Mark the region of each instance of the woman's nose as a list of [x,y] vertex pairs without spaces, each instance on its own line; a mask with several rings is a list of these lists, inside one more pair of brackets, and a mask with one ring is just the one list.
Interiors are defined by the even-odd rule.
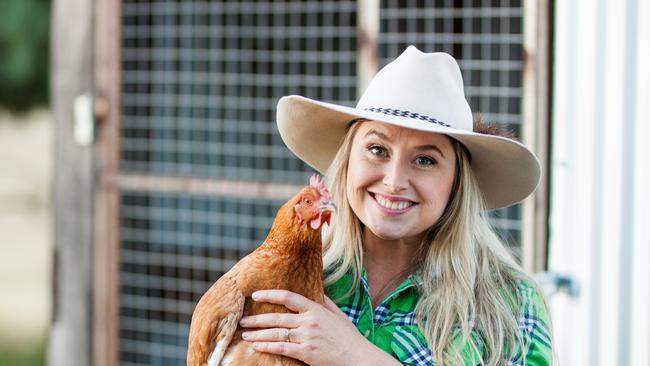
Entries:
[[402,163],[394,161],[388,164],[387,164],[382,183],[384,184],[388,191],[387,193],[391,193],[395,194],[407,188],[408,184],[408,178],[404,167]]

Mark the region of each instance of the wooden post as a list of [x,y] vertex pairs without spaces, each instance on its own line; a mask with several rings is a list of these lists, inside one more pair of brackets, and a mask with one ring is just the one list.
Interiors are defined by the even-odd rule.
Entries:
[[378,41],[379,25],[379,0],[359,0],[358,5],[357,25],[358,33],[358,56],[357,73],[358,77],[357,90],[357,99],[361,96],[376,73],[379,69]]
[[95,196],[95,230],[96,234],[94,263],[95,277],[94,285],[95,291],[94,341],[93,364],[97,366],[115,366],[119,364],[119,191],[118,183],[119,165],[120,94],[121,24],[121,2],[112,0],[96,0],[95,17],[95,83],[97,128],[96,161],[97,182]]
[[526,145],[532,148],[539,159],[542,167],[542,176],[540,184],[534,194],[523,201],[522,210],[522,263],[525,269],[531,272],[538,272],[546,269],[547,262],[548,228],[548,210],[549,160],[550,101],[551,60],[550,53],[551,48],[552,2],[547,0],[525,0],[524,5],[524,59],[523,82],[523,140]]
[[74,136],[74,103],[77,96],[92,92],[93,66],[92,60],[93,30],[92,0],[55,0],[52,7],[51,66],[51,98],[54,121],[55,151],[55,162],[53,196],[54,219],[53,312],[46,363],[53,366],[63,365],[68,366],[92,364],[92,303],[93,213],[93,145],[83,146],[77,143]]

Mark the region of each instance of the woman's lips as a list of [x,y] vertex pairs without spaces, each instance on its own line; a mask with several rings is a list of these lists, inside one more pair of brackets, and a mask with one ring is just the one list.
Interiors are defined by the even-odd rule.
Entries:
[[407,211],[417,204],[414,202],[405,198],[397,197],[390,197],[386,196],[376,193],[370,192],[370,195],[382,210],[388,213],[395,214],[399,214]]

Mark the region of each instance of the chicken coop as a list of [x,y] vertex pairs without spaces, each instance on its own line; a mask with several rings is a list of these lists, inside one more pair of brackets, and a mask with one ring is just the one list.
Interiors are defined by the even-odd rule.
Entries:
[[[282,142],[275,125],[275,106],[280,96],[296,94],[352,107],[374,73],[412,43],[425,52],[444,51],[456,56],[462,69],[466,94],[472,110],[516,133],[540,157],[544,172],[549,172],[551,1],[492,0],[488,1],[458,0],[262,1],[68,0],[54,2],[52,99],[57,126],[57,166],[53,203],[56,209],[54,305],[48,360],[51,365],[184,365],[191,312],[200,296],[219,276],[264,240],[278,206],[305,184],[313,170],[293,156]],[[549,174],[545,174],[536,194],[521,204],[490,213],[494,224],[525,268],[533,272],[546,269]]]

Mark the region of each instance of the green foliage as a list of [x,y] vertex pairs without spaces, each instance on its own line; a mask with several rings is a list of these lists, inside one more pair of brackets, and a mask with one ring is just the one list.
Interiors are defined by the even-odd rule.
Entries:
[[0,343],[0,366],[41,366],[45,364],[45,349],[44,342],[40,341],[28,345],[14,346],[16,345],[10,346],[6,344]]
[[0,106],[15,111],[23,111],[33,106],[48,103],[48,97],[50,10],[50,0],[0,0]]

